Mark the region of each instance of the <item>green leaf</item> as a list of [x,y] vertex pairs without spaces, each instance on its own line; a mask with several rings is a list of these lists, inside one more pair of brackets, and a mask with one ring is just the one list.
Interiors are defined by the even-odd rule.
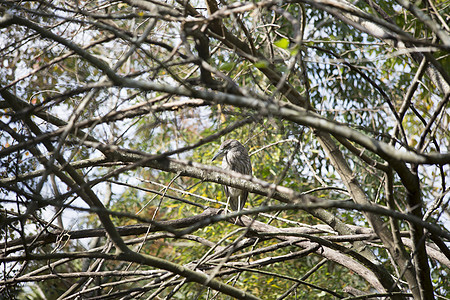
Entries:
[[274,43],[274,45],[278,47],[283,49],[287,49],[289,46],[289,40],[285,38],[283,38],[279,40]]
[[254,63],[255,67],[260,68],[266,68],[268,66],[268,62],[264,60],[259,60],[261,61],[258,61]]
[[220,70],[225,71],[230,71],[237,65],[233,62],[228,62],[221,64],[219,68]]

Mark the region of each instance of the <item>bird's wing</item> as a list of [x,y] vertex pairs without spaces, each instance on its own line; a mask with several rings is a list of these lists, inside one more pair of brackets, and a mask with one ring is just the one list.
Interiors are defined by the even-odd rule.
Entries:
[[224,192],[227,199],[230,195],[229,187],[224,185],[223,184]]
[[242,209],[245,205],[248,196],[248,192],[246,191],[240,190],[236,190],[239,191],[239,194],[234,196],[230,197],[229,202],[230,206],[233,211],[238,211]]

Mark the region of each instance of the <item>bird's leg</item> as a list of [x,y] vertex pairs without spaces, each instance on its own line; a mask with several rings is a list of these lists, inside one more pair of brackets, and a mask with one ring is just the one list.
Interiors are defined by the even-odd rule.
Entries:
[[228,206],[229,208],[230,198],[230,197],[231,196],[227,197],[226,208],[225,207],[225,212],[227,215],[229,211]]
[[[241,197],[239,194],[237,201],[237,212],[240,212],[241,210]],[[234,222],[234,226],[235,224],[236,226],[238,219],[240,219],[240,216],[238,217],[236,217]]]
[[[234,225],[236,225],[238,220],[240,217],[236,217],[234,221]],[[238,213],[240,211],[239,209]]]

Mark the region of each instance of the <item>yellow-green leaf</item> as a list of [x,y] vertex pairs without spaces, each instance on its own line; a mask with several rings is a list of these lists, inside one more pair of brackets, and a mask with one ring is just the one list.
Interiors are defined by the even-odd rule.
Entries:
[[274,45],[278,47],[283,49],[287,49],[289,46],[289,40],[285,38],[283,38],[279,40],[274,43]]
[[261,60],[254,63],[254,65],[258,68],[266,68],[268,66],[268,62],[264,60]]

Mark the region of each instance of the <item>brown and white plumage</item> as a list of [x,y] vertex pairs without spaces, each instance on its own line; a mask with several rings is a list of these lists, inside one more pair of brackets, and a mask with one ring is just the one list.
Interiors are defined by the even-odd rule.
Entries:
[[[222,168],[226,170],[230,170],[244,174],[248,175],[252,175],[252,168],[250,158],[248,154],[247,150],[241,143],[236,140],[231,139],[223,142],[218,151],[212,160],[223,156],[222,164]],[[243,208],[248,197],[248,192],[244,190],[226,186],[224,186],[225,194],[226,195],[232,210],[237,211],[241,210]]]

